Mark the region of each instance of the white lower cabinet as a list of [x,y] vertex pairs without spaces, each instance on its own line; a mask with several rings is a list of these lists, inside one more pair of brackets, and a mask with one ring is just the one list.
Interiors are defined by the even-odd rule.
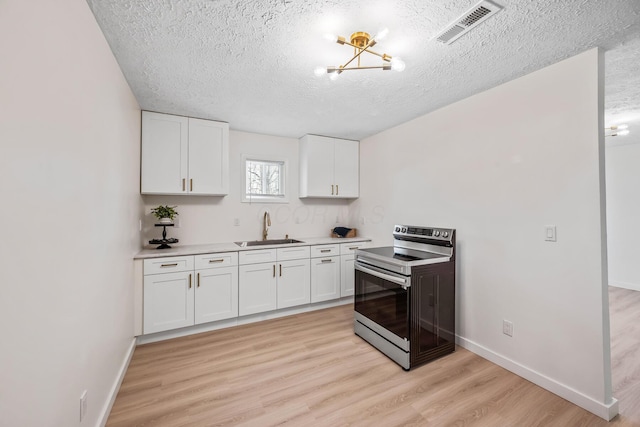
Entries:
[[196,270],[195,307],[194,323],[198,324],[237,317],[238,315],[238,266],[227,267]]
[[237,317],[238,291],[237,252],[220,254],[159,258],[144,260],[143,301],[143,333],[148,334],[219,320]]
[[312,260],[311,261],[311,302],[314,303],[340,298],[340,291],[341,287],[339,245],[318,245],[311,247]]
[[140,289],[142,294],[142,312],[139,316],[139,304],[136,315],[142,321],[141,334],[150,334],[180,328],[313,303],[337,299],[354,294],[354,261],[356,248],[366,246],[366,242],[284,247],[198,255],[153,258],[143,260]]
[[279,261],[278,265],[279,274],[277,278],[277,309],[284,308],[310,303],[310,261],[308,258],[299,260]]
[[239,314],[240,316],[258,313],[266,311],[275,310],[277,306],[277,293],[275,271],[276,267],[274,262],[264,263],[245,265],[239,265]]
[[341,285],[340,296],[343,297],[354,295],[355,273],[354,269],[355,257],[355,251],[360,248],[366,247],[369,242],[355,242],[353,243],[344,243],[340,245],[341,281]]
[[354,294],[355,270],[354,272],[355,257],[351,256],[341,256],[341,283],[340,296],[343,297],[355,295]]
[[[310,271],[309,246],[299,247],[257,250],[241,252],[239,272],[239,315],[247,315],[306,304],[310,303]],[[255,260],[271,260],[271,262],[250,263]]]
[[193,325],[194,321],[194,304],[193,271],[149,275],[144,277],[143,333],[148,334]]

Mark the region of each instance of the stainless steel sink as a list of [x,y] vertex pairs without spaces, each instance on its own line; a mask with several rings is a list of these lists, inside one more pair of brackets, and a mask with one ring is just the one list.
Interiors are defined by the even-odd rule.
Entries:
[[235,242],[238,246],[243,247],[259,246],[270,245],[289,244],[296,243],[305,243],[299,240],[291,239],[271,239],[269,240],[261,240],[251,241]]

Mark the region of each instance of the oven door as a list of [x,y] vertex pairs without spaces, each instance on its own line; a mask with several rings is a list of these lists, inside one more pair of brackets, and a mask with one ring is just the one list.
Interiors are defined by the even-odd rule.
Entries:
[[405,351],[409,351],[409,298],[411,282],[410,277],[397,274],[366,264],[355,261],[355,304],[356,320],[363,324]]

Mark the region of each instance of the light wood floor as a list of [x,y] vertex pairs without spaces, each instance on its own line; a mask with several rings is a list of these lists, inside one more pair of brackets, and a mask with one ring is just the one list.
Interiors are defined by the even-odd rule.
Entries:
[[464,349],[458,348],[455,353],[407,372],[354,334],[352,327],[352,306],[345,306],[141,346],[136,349],[108,421],[108,426],[271,426],[285,424],[293,426],[519,426],[640,426],[640,293],[611,288],[612,346],[614,394],[620,401],[621,414],[609,423]]

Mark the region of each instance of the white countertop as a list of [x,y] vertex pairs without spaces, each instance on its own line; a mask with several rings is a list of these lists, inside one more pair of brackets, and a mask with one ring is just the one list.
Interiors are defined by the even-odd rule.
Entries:
[[369,241],[372,239],[365,237],[343,238],[321,237],[314,237],[312,238],[305,238],[295,239],[302,241],[298,243],[251,246],[241,247],[232,242],[219,243],[195,245],[183,245],[175,244],[169,249],[142,249],[133,259],[139,259],[156,258],[170,256],[179,256],[226,252],[230,252],[277,248],[281,247],[304,246],[324,244],[337,244],[355,242]]

